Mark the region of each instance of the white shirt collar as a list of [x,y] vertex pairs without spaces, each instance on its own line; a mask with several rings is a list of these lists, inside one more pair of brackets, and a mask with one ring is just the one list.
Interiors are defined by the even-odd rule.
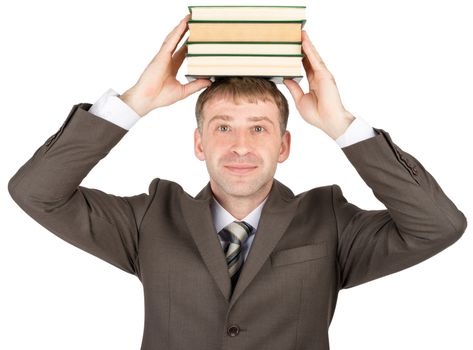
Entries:
[[[217,233],[227,225],[236,220],[240,221],[234,217],[217,201],[214,196],[211,207],[214,225]],[[257,207],[242,220],[248,223],[253,226],[256,231],[264,204],[267,200],[269,195],[262,201],[262,203]]]

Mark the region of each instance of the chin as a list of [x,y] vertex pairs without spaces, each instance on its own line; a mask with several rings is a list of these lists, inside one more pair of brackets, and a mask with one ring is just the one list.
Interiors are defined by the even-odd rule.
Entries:
[[260,191],[265,185],[268,181],[259,182],[261,181],[256,181],[252,179],[246,179],[242,181],[229,180],[225,181],[219,183],[219,187],[228,195],[236,197],[248,197]]
[[236,197],[248,197],[256,193],[257,191],[257,189],[246,187],[242,187],[238,188],[233,188],[231,192],[227,192],[228,194],[233,196]]

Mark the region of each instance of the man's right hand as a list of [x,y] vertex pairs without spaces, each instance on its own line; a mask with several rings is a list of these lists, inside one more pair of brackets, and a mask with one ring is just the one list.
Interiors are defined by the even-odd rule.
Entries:
[[119,97],[142,117],[156,108],[169,105],[187,97],[203,88],[209,86],[212,82],[207,79],[198,79],[183,85],[176,78],[177,73],[184,60],[187,49],[185,43],[174,53],[178,44],[188,29],[187,23],[191,15],[189,14],[183,18],[180,22],[168,35],[165,39],[159,51],[146,68],[135,85]]

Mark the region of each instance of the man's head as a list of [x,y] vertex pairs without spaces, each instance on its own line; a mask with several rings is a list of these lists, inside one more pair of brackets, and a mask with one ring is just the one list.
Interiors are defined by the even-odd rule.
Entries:
[[285,97],[279,90],[275,84],[267,79],[255,77],[227,77],[218,79],[213,83],[199,95],[195,108],[196,119],[199,131],[202,133],[202,129],[203,109],[207,101],[217,97],[222,97],[227,98],[237,103],[242,99],[254,104],[257,100],[261,101],[272,100],[276,105],[279,110],[279,120],[281,136],[286,130],[288,120],[289,110],[287,101]]
[[290,134],[286,129],[288,114],[288,105],[286,99],[273,82],[263,78],[249,77],[229,77],[217,80],[201,93],[196,104],[196,115],[198,126],[194,134],[195,155],[200,160],[205,160],[210,177],[211,186],[214,193],[219,199],[223,197],[258,198],[269,191],[278,163],[285,161],[289,155],[290,145]]

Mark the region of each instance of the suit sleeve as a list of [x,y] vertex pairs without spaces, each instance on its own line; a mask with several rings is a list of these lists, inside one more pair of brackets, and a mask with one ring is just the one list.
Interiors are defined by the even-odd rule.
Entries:
[[[121,139],[128,131],[87,111],[92,104],[82,103],[74,106],[63,124],[57,132],[51,136],[13,176],[8,183],[8,190],[15,202],[32,218],[47,229],[69,243],[102,259],[127,272],[139,276],[138,244],[139,236],[139,227],[149,202],[149,195],[144,193],[135,196],[123,197],[108,194],[100,190],[85,187],[79,185],[89,172]],[[150,192],[157,184],[157,178],[150,185]]]
[[394,144],[389,134],[383,130],[374,128],[376,136],[341,149],[377,198],[386,206],[387,210],[363,210],[345,200],[339,185],[332,186],[333,209],[336,221],[338,238],[339,289],[352,287],[401,270],[414,265],[438,253],[459,239],[466,229],[467,221],[464,215],[444,193],[437,182],[418,160]]

